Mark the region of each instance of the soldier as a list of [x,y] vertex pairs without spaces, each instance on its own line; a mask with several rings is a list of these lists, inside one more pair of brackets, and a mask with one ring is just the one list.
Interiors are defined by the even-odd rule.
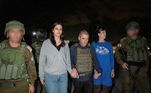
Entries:
[[37,31],[36,34],[36,40],[32,45],[33,49],[34,47],[35,53],[35,59],[37,63],[39,63],[38,60],[39,60],[40,50],[42,46],[43,41],[46,39],[46,33],[44,31],[43,33],[41,29],[40,31]]
[[[34,48],[34,53],[35,59],[36,65],[35,63],[37,72],[38,75],[39,69],[38,71],[39,64],[39,60],[40,50],[42,46],[43,41],[46,39],[46,33],[41,31],[44,31],[40,29],[36,32],[36,40],[32,45],[33,50]],[[41,87],[43,86],[41,86],[39,78],[36,80],[36,93],[41,93],[43,91],[45,93],[46,93],[44,88]]]
[[5,29],[5,35],[6,35],[8,39],[1,42],[0,45],[0,83],[0,93],[34,93],[34,83],[37,76],[36,77],[36,72],[33,58],[32,54],[32,50],[26,43],[21,41],[25,33],[25,29],[23,24],[21,22],[17,21],[11,21],[7,23]]
[[147,73],[148,69],[149,62],[147,48],[147,42],[145,38],[141,36],[138,35],[140,28],[139,23],[135,22],[131,22],[127,24],[126,28],[127,32],[127,36],[121,39],[120,43],[120,47],[118,47],[118,50],[115,55],[117,61],[119,65],[120,63],[121,69],[120,74],[122,86],[122,93],[150,93],[149,90],[149,81]]
[[[70,50],[71,58],[71,62],[73,70],[73,72],[74,70],[76,74],[77,72],[77,78],[76,78],[73,80],[74,84],[74,93],[92,93],[93,88],[92,87],[93,85],[92,80],[93,64],[98,63],[96,58],[95,51],[93,48],[92,49],[89,43],[89,33],[87,31],[83,30],[80,33],[78,38],[79,42],[80,43],[76,43],[72,46],[71,46]],[[97,69],[97,65],[95,65],[95,70],[96,68],[98,72],[101,72]]]

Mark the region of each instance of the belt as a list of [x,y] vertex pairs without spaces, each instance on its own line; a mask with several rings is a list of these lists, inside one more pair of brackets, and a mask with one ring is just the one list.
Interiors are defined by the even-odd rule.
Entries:
[[80,78],[81,77],[89,75],[91,75],[91,73],[79,73]]
[[127,64],[131,66],[136,66],[141,67],[145,65],[145,62],[139,62],[127,61]]
[[20,79],[18,80],[0,80],[0,88],[10,88],[17,87],[15,86],[22,82],[25,82],[27,80]]

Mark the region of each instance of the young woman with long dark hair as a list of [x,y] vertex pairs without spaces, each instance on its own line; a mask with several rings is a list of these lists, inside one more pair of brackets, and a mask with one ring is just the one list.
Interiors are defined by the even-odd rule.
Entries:
[[64,41],[63,36],[63,25],[61,23],[57,22],[53,24],[52,29],[50,36],[50,38],[44,41],[41,49],[39,61],[39,76],[42,84],[45,85],[47,93],[67,93],[67,87],[68,77],[67,70],[70,74],[72,71],[71,71],[70,54],[68,44],[68,42]]

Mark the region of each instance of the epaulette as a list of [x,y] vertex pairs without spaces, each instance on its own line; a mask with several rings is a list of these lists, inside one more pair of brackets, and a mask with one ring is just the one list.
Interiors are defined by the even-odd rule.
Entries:
[[28,45],[27,44],[27,49],[31,52],[32,52],[32,48]]
[[128,38],[126,37],[123,38],[119,41],[122,42],[126,40]]

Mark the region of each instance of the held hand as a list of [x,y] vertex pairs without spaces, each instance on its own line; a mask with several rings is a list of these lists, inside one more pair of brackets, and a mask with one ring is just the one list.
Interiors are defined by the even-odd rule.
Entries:
[[34,93],[35,91],[34,85],[29,84],[29,93]]
[[74,67],[71,72],[71,77],[74,78],[79,78],[79,76],[77,71]]
[[44,80],[40,80],[41,84],[44,85]]
[[97,79],[100,75],[101,77],[101,73],[100,73],[95,70],[94,71],[94,79]]
[[111,77],[114,78],[115,77],[115,73],[114,68],[111,73]]
[[128,64],[127,63],[123,63],[122,66],[123,69],[128,70]]

